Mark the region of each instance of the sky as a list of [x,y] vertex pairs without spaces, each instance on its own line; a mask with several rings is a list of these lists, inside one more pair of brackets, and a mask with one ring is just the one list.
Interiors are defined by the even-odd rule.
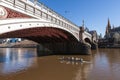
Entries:
[[37,1],[41,2],[47,6],[63,16],[71,21],[77,25],[79,26],[83,25],[82,24],[83,19],[85,23],[85,27],[86,27],[90,30],[96,30],[98,34],[102,33],[102,36],[104,36],[106,27],[107,26],[108,18],[109,18],[111,25],[112,26],[114,25],[115,27],[120,26],[120,0],[39,0]]

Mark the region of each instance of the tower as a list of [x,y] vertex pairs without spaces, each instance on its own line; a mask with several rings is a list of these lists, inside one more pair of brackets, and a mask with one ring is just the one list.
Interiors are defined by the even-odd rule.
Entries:
[[80,26],[79,39],[80,37],[81,42],[83,42],[83,38],[84,28],[84,20],[81,22],[83,22],[82,26]]
[[111,26],[109,18],[108,19],[108,23],[106,29],[106,33],[105,31],[106,35],[110,33],[111,27]]

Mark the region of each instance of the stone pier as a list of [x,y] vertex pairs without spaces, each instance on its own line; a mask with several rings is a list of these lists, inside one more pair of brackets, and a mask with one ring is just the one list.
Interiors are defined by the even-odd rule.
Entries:
[[37,46],[37,50],[38,56],[45,55],[53,55],[51,54],[56,55],[62,55],[60,54],[67,55],[77,55],[84,54],[82,55],[91,54],[91,47],[86,44],[82,43],[71,42],[65,43],[66,42],[62,43],[64,42],[60,43],[62,42],[58,43],[44,43]]
[[91,45],[91,49],[94,50],[98,49],[98,45],[96,43],[92,43]]

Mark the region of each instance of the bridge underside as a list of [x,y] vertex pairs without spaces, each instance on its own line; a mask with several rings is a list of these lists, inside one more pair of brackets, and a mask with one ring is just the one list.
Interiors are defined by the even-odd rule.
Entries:
[[47,43],[62,42],[69,42],[67,41],[73,42],[77,42],[77,40],[74,36],[67,32],[63,30],[57,28],[49,27],[39,27],[35,28],[31,28],[19,30],[14,31],[5,33],[4,34],[0,34],[0,38],[23,38],[28,39],[34,41],[38,43]]
[[[50,54],[89,54],[89,49],[88,49],[89,47],[79,42],[78,41],[73,35],[63,30],[57,28],[49,27],[39,27],[35,28],[31,28],[19,30],[14,31],[2,34],[0,34],[0,38],[25,38],[36,42],[40,44],[37,49],[38,53],[38,55],[47,55],[50,51]],[[47,54],[43,52],[44,50],[47,51]]]

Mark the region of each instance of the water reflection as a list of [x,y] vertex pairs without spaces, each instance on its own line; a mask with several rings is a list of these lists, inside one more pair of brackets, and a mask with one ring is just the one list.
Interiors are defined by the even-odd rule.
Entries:
[[31,49],[27,49],[13,48],[3,48],[5,49],[0,49],[1,53],[0,54],[0,74],[4,74],[2,75],[6,74],[10,74],[14,72],[14,73],[17,72],[22,71],[20,70],[25,70],[33,65],[36,59],[34,58],[32,58],[36,56],[35,51],[36,50],[32,50],[31,52]]
[[[91,55],[86,56],[84,55],[85,56],[77,55],[78,56],[73,55],[71,56],[67,56],[59,57],[58,60],[59,60],[61,64],[65,64],[70,66],[74,66],[73,69],[76,68],[74,73],[74,77],[71,78],[71,80],[87,80],[89,74],[93,68],[92,57]],[[67,73],[66,71],[66,74],[69,74],[69,72]],[[79,60],[82,59],[83,59],[83,61]]]
[[81,65],[76,72],[76,75],[74,79],[72,80],[87,80],[87,78],[90,72],[93,68],[93,64],[81,64]]

